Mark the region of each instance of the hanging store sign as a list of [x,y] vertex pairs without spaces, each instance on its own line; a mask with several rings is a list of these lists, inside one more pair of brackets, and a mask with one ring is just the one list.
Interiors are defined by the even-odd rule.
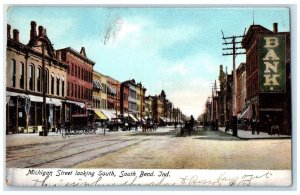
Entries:
[[273,92],[285,92],[286,88],[286,56],[285,52],[286,48],[285,35],[280,35],[264,35],[260,36],[259,49],[259,88],[260,92],[272,93]]

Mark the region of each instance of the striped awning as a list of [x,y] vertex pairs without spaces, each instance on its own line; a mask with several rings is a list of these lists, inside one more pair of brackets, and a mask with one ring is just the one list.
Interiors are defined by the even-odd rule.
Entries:
[[138,122],[138,120],[134,115],[130,114],[129,113],[129,117],[135,122]]
[[108,94],[115,95],[116,95],[116,89],[113,87],[109,85],[107,86],[108,92]]
[[93,81],[93,88],[97,89],[102,90],[103,88],[100,81],[96,79],[94,80]]
[[95,114],[99,119],[104,120],[108,120],[108,118],[102,111],[98,110],[93,110]]

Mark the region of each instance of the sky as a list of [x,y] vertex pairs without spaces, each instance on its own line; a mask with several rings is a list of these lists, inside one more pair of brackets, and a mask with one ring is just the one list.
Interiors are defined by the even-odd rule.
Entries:
[[[55,49],[70,47],[78,51],[84,46],[88,57],[95,62],[94,70],[117,79],[121,82],[130,79],[140,82],[147,88],[146,95],[155,95],[160,93],[162,89],[166,92],[167,98],[173,102],[174,106],[180,108],[184,114],[198,116],[203,112],[207,97],[211,95],[211,89],[214,82],[218,77],[220,63],[227,68],[229,73],[232,69],[232,56],[223,56],[223,43],[221,29],[225,36],[242,35],[253,23],[261,25],[268,29],[272,30],[273,23],[278,22],[278,31],[290,31],[289,14],[289,9],[274,7],[254,8],[250,7],[220,8],[207,7],[187,8],[127,8],[87,6],[81,7],[43,7],[17,6],[8,8],[7,15],[7,21],[14,29],[18,29],[20,33],[20,41],[27,44],[30,36],[30,21],[37,21],[37,26],[41,25],[47,29],[47,34]],[[236,57],[236,66],[245,61],[245,55]]]

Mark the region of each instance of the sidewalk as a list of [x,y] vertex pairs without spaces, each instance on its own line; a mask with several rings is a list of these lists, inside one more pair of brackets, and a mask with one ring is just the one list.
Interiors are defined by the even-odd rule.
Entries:
[[[253,136],[251,131],[249,131],[238,129],[237,136],[238,137],[242,139],[278,139],[287,138],[291,138],[291,136],[287,135],[279,135],[278,137],[278,134],[272,135],[267,134],[269,133],[264,132],[260,132],[258,136],[255,132],[255,136],[254,134]],[[225,127],[219,127],[219,131],[221,131],[226,133],[232,135],[232,130],[225,132]]]

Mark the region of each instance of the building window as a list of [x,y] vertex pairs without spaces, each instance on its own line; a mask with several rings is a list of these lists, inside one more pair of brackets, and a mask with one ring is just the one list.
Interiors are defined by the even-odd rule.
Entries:
[[42,76],[41,73],[42,75],[42,71],[41,67],[38,67],[37,70],[37,90],[38,92],[42,92]]
[[72,76],[74,76],[74,64],[72,62],[71,66],[72,64],[71,70],[72,68]]
[[54,94],[54,74],[51,74],[51,94]]
[[29,67],[28,72],[28,78],[29,90],[34,91],[34,72],[35,74],[34,66],[32,63]]
[[11,81],[10,86],[12,87],[16,87],[16,62],[13,58],[11,61],[10,72]]
[[74,88],[75,86],[75,89],[74,94],[75,92],[74,97],[77,98],[77,84],[75,84]]
[[77,78],[77,65],[75,65],[75,75]]
[[70,84],[71,83],[67,82],[67,96],[71,95],[70,94],[69,92],[70,88]]
[[23,89],[24,89],[24,64],[22,61],[19,66],[19,69],[20,73],[19,71],[20,77],[20,88]]
[[45,79],[46,93],[49,94],[49,71],[47,68],[45,71]]
[[77,98],[80,98],[80,86],[78,84],[77,91]]
[[80,78],[80,72],[81,74],[80,69],[82,68],[78,67],[78,78]]
[[56,78],[57,76],[56,81],[56,93],[58,97],[60,94],[60,78],[57,74]]
[[64,97],[65,96],[64,91],[65,86],[63,85],[65,85],[64,78],[63,76],[61,80],[62,80],[62,96]]
[[71,97],[73,97],[73,83],[71,83]]

